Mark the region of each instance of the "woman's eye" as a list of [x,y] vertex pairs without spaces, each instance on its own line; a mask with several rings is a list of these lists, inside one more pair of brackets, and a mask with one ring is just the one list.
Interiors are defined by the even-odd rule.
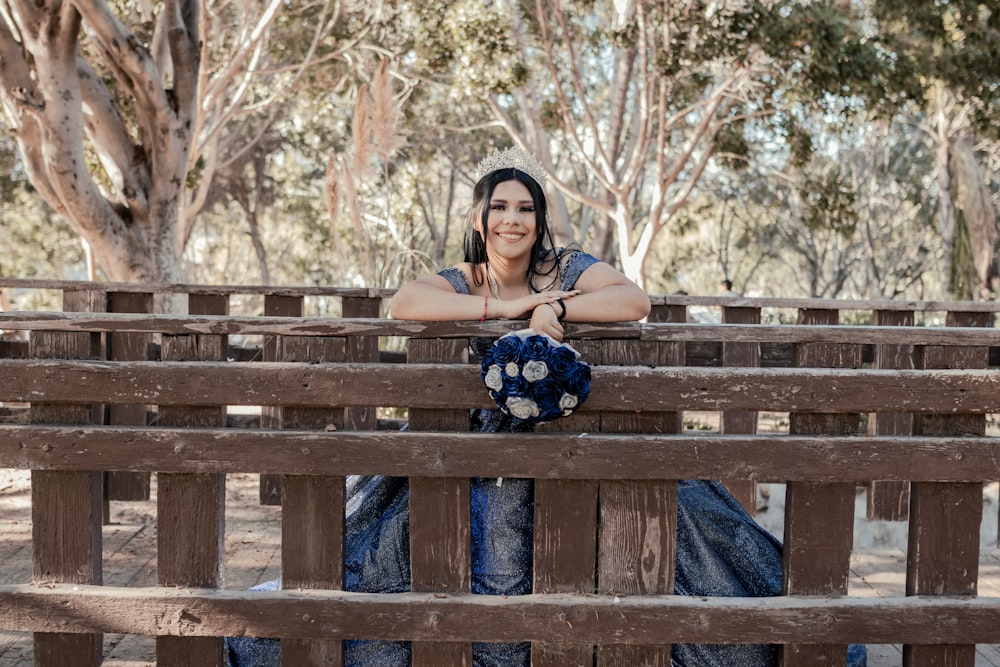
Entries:
[[530,213],[534,212],[535,210],[534,206],[526,206],[528,207],[523,207],[521,208],[521,212]]
[[491,210],[504,210],[505,206],[502,204],[491,204],[490,209]]

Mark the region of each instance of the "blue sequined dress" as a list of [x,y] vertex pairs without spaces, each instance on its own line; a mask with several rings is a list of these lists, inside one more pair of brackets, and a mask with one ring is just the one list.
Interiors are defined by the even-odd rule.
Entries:
[[[753,520],[719,482],[688,480],[678,482],[678,527],[674,593],[681,595],[752,597],[779,595],[782,582],[781,544]],[[402,593],[410,589],[408,479],[379,476],[352,476],[347,479],[345,535],[345,590],[361,592]],[[504,478],[500,485],[495,478],[471,479],[472,593],[494,595],[524,595],[532,590],[533,481],[529,479]],[[673,667],[771,667],[777,663],[777,648],[769,645],[675,644],[672,649]],[[410,664],[410,643],[375,640],[353,640],[344,642],[344,664],[350,667],[379,667]],[[281,658],[278,639],[228,638],[225,644],[230,667],[279,667]],[[530,643],[475,643],[472,656],[476,667],[527,667],[530,663]],[[533,430],[533,425],[497,410],[481,409],[472,412],[470,430],[482,432],[523,432]],[[582,273],[599,260],[579,250],[567,258],[561,278],[562,289],[571,290]],[[446,269],[440,272],[459,293],[470,293],[464,274],[459,269]],[[864,667],[864,648],[852,646],[848,667]],[[486,339],[473,339],[473,350],[480,354],[493,341]],[[272,580],[254,590],[276,590],[281,582]]]

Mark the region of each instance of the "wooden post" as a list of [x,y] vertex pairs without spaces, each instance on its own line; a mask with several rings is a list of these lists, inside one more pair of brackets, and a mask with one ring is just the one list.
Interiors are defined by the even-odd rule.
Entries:
[[[346,358],[347,362],[364,363],[377,363],[379,359],[379,346],[378,337],[370,336],[351,336],[346,338]],[[342,314],[344,318],[371,318],[376,319],[381,316],[381,297],[342,297]],[[345,427],[351,430],[375,430],[377,426],[376,406],[364,406],[347,408],[345,415]]]
[[[847,595],[850,560],[853,544],[853,531],[855,483],[829,483],[795,482],[786,486],[785,537],[783,555],[783,592],[787,595]],[[861,349],[859,345],[810,343],[796,345],[794,349],[794,364],[798,367],[857,368],[861,367]],[[856,435],[860,428],[860,414],[791,413],[790,418],[790,435]],[[786,644],[779,649],[780,663],[783,667],[813,667],[817,665],[842,665],[846,663],[847,645],[820,645]],[[799,323],[809,325],[838,325],[839,314],[836,310],[802,309],[799,314]]]
[[[279,480],[282,510],[282,587],[288,589],[326,589],[339,590],[343,589],[344,476],[282,475]],[[283,336],[274,349],[273,360],[286,362],[325,363],[346,361],[348,343],[344,337],[309,337]],[[337,666],[343,664],[343,642],[341,638],[312,640],[283,639],[281,649],[281,664],[288,667],[304,667]],[[345,428],[345,408],[336,406],[324,407],[285,406],[277,410],[278,423],[271,426],[284,429],[327,430],[341,430]],[[290,300],[271,304],[287,310],[286,315],[292,315],[293,308],[297,308],[296,316],[304,315],[301,297],[296,297],[297,304]],[[310,455],[307,447],[300,452],[305,456]]]
[[[668,595],[673,594],[677,523],[677,484],[675,480],[613,481],[600,481],[600,507],[598,593],[606,595]],[[685,366],[685,344],[624,340],[620,341],[601,341],[604,352],[602,362],[607,365]],[[680,433],[682,429],[682,413],[669,409],[661,412],[625,413],[602,413],[600,431],[626,433]],[[598,665],[641,665],[671,667],[671,645],[646,646],[633,644],[603,644],[598,647]],[[650,322],[685,322],[687,310],[682,306],[656,306],[648,317]]]
[[[917,482],[911,485],[909,536],[908,541],[906,595],[976,595],[979,569],[979,546],[983,499],[981,482],[959,483]],[[940,665],[952,667],[971,667],[976,664],[976,645],[903,645],[903,667],[930,667]],[[985,435],[986,416],[981,414],[917,415],[914,428],[917,434],[924,436]],[[988,366],[988,347],[960,347],[926,346],[921,351],[923,369],[982,369]],[[967,312],[949,312],[946,317],[946,326],[989,326],[989,313]]]
[[[225,475],[216,473],[159,473],[157,479],[157,568],[158,586],[220,587],[224,552]],[[169,665],[224,665],[222,638],[161,636],[156,638],[157,663]],[[164,335],[162,339],[162,359],[166,361],[226,361],[228,343],[225,335]],[[159,406],[158,425],[175,427],[226,427],[226,406],[185,407],[177,406]],[[193,295],[189,295],[189,314],[194,315],[228,315],[228,297],[221,295]]]
[[[906,481],[884,481],[872,480],[868,492],[867,519],[874,520],[902,521],[907,519],[910,493],[910,484]],[[868,433],[875,436],[908,435],[913,434],[913,413],[876,413],[870,415]],[[882,369],[913,369],[915,366],[914,345],[890,344],[880,344],[875,346],[875,367]],[[873,326],[914,326],[915,311],[898,311],[876,310],[873,314]]]
[[[469,593],[471,589],[471,565],[470,486],[468,478],[410,477],[409,482],[411,589],[416,592],[443,593]],[[406,359],[410,363],[463,363],[468,360],[468,339],[409,339]],[[414,642],[412,646],[413,666],[420,667],[472,665],[471,644],[459,642]],[[409,429],[416,431],[444,431],[467,432],[470,427],[468,410],[434,410],[412,409],[409,415]]]
[[[102,581],[102,474],[98,472],[73,472],[33,470],[31,474],[33,579],[37,584],[42,582],[101,585]],[[34,663],[37,667],[96,666],[102,662],[103,634],[35,633],[34,638]],[[94,338],[90,333],[65,333],[34,331],[29,342],[31,358],[85,359],[95,357]],[[90,405],[31,403],[30,422],[38,424],[82,425],[93,422]],[[94,295],[87,291],[72,291],[63,294],[63,311],[86,311]]]
[[[304,301],[302,296],[288,296],[267,294],[264,301],[264,315],[279,317],[299,317],[303,316]],[[262,505],[281,505],[281,475],[261,473],[260,478],[259,498]],[[261,428],[281,428],[281,408],[273,406],[263,406],[261,416]],[[276,336],[271,336],[266,339],[262,352],[262,360],[266,362],[278,361],[281,348],[281,339]]]
[[[599,483],[595,480],[535,479],[533,486],[534,494],[532,587],[535,594],[568,593],[592,594],[596,590],[595,565],[598,551],[597,538]],[[531,651],[531,662],[534,667],[553,667],[572,664],[592,664],[596,647],[591,642],[580,644],[564,644],[534,642]],[[538,432],[585,432],[600,431],[602,415],[585,411],[551,423],[537,426]],[[591,366],[602,364],[604,351],[604,341],[569,341]]]
[[[724,342],[722,344],[722,366],[727,367],[759,367],[761,356],[759,342]],[[756,411],[744,410],[728,410],[722,412],[720,430],[724,434],[757,434],[758,415]],[[752,517],[756,514],[757,485],[756,480],[739,479],[720,480]],[[722,306],[722,323],[739,324],[760,324],[760,307],[745,307]]]
[[[105,492],[107,501],[117,500],[122,501],[148,500],[150,496],[150,473],[113,471],[105,474]],[[109,350],[108,359],[116,361],[145,361],[149,359],[148,348],[150,340],[150,334],[131,332],[117,332],[109,334],[108,341]],[[112,292],[108,294],[108,311],[118,313],[153,313],[153,293]],[[108,424],[113,425],[146,426],[147,422],[148,406],[143,404],[119,404],[110,406],[108,412]],[[105,505],[106,519],[109,515],[109,508]]]

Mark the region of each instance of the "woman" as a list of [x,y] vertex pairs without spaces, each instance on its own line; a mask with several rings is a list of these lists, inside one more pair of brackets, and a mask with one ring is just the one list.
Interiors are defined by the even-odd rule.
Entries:
[[487,172],[475,185],[471,212],[465,238],[465,261],[452,268],[416,280],[400,288],[390,302],[391,315],[398,319],[437,321],[489,319],[530,319],[528,327],[562,341],[563,321],[606,322],[637,320],[646,316],[650,309],[649,299],[641,289],[615,269],[580,251],[553,249],[547,223],[546,199],[537,179],[519,168],[503,168]]
[[[545,174],[536,161],[515,148],[495,153],[481,163],[465,236],[465,261],[402,286],[389,304],[393,318],[425,321],[505,319],[526,319],[530,328],[562,341],[564,321],[611,322],[643,319],[651,309],[648,297],[640,288],[615,269],[578,249],[555,249],[551,243],[543,185]],[[781,594],[781,547],[717,482],[681,481],[678,490],[678,532],[674,592],[685,595],[762,596]],[[348,479],[345,543],[345,589],[366,592],[397,592],[409,590],[409,533],[406,478],[355,476]],[[533,498],[532,479],[471,479],[472,589],[476,594],[517,595],[531,593]],[[739,645],[673,645],[673,664],[684,667],[767,667],[776,664],[776,647]],[[406,665],[411,653],[407,642],[349,641],[345,643],[345,664],[355,666]],[[475,644],[472,649],[475,666],[529,666],[531,644]],[[226,644],[232,666],[277,664],[275,640],[231,639]],[[533,430],[535,425],[494,408],[472,411],[470,430],[486,432],[520,432]],[[489,339],[473,339],[472,346],[480,356],[493,342]],[[260,588],[277,588],[274,581]]]

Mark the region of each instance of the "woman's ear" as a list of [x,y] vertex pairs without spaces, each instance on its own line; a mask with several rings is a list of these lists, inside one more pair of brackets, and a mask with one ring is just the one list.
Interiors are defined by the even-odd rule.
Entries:
[[483,229],[483,224],[482,209],[480,208],[472,215],[470,220],[470,224],[472,228],[481,238],[484,236]]

